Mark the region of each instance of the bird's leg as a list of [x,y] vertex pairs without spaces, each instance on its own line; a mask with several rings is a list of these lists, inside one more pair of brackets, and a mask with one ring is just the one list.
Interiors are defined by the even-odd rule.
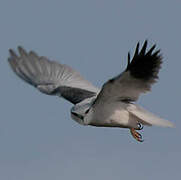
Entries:
[[131,135],[138,141],[141,142],[145,141],[142,139],[142,135],[135,130],[134,128],[130,128]]

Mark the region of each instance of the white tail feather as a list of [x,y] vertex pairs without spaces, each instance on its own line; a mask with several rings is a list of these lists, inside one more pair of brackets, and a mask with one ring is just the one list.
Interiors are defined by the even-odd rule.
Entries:
[[131,105],[127,107],[127,110],[134,115],[140,119],[142,124],[150,126],[152,125],[164,127],[174,127],[174,124],[168,121],[158,117],[152,113],[135,104],[129,104]]

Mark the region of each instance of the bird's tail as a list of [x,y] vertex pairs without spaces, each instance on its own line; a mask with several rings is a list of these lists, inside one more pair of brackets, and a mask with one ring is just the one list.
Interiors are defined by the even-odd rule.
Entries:
[[169,121],[167,120],[161,119],[163,118],[158,117],[152,113],[144,109],[136,104],[130,104],[127,108],[128,111],[135,116],[139,118],[140,123],[144,124],[142,125],[152,126],[152,125],[164,127],[175,127],[175,125]]

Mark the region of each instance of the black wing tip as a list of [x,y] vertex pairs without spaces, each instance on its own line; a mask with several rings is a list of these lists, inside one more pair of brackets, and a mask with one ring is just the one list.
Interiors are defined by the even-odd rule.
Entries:
[[137,43],[135,52],[131,62],[130,61],[130,56],[128,52],[128,64],[126,70],[126,71],[130,71],[130,74],[135,78],[141,79],[144,80],[154,80],[158,78],[158,73],[162,63],[162,56],[160,53],[160,49],[154,52],[155,48],[156,48],[156,44],[155,44],[147,51],[146,51],[148,43],[148,40],[145,40],[145,41],[140,51],[139,48],[139,42]]
[[134,57],[138,55],[139,51],[139,43],[140,45],[139,41],[136,46],[136,51],[135,49]]
[[19,45],[17,47],[18,51],[19,50],[23,49],[23,47]]
[[148,40],[145,40],[144,44],[140,52],[140,54],[145,55],[148,42]]
[[[17,46],[17,49],[20,55],[25,54],[27,54],[26,50],[21,46],[19,46],[21,45]],[[9,52],[11,57],[18,58],[18,56],[15,51],[11,48],[10,47]]]
[[131,62],[130,57],[130,52],[128,52],[127,62],[128,60],[127,65],[126,71],[128,69]]
[[13,49],[9,49],[10,56],[16,58],[18,57],[14,50]]
[[19,52],[20,56],[27,56],[28,53],[26,51],[22,46],[18,46],[17,48]]

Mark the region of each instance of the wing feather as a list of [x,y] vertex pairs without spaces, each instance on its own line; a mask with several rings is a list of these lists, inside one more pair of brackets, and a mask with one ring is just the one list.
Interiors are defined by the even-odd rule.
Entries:
[[119,75],[111,79],[104,84],[101,90],[96,99],[94,104],[103,102],[108,101],[119,101],[117,100],[126,101],[136,101],[139,97],[141,93],[145,93],[150,90],[153,83],[155,83],[158,78],[158,73],[161,67],[162,60],[162,56],[160,54],[160,50],[153,52],[156,46],[157,45],[153,45],[148,52],[146,52],[147,44],[147,40],[146,40],[140,52],[139,51],[139,44],[138,42],[136,48],[132,61],[130,61],[130,53],[128,53],[128,62],[127,67],[125,71]]
[[43,56],[38,56],[34,51],[26,52],[21,46],[18,47],[19,57],[13,50],[9,49],[10,55],[8,59],[10,65],[13,71],[22,79],[26,82],[32,85],[38,89],[42,92],[46,94],[53,95],[58,95],[63,97],[71,102],[75,104],[80,102],[86,98],[89,98],[93,96],[97,95],[99,90],[88,81],[83,78],[80,73],[74,70],[70,67],[68,65],[60,64],[54,61],[51,61],[47,58]]

